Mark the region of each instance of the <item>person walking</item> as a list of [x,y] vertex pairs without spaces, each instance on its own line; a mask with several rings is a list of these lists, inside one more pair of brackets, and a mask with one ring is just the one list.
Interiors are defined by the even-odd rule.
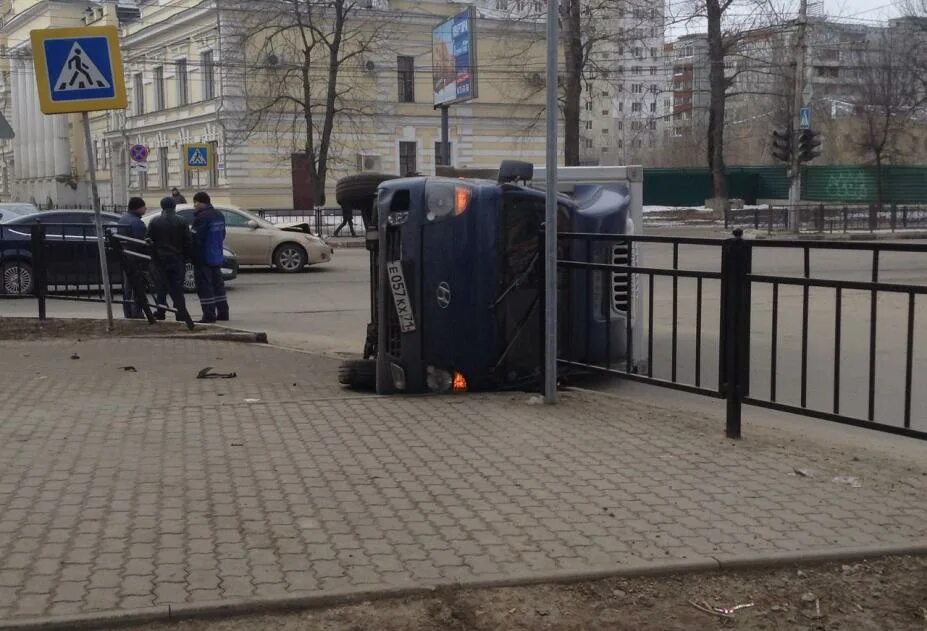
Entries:
[[224,286],[221,267],[224,258],[223,245],[226,231],[224,216],[212,206],[210,197],[206,192],[200,191],[195,194],[193,199],[195,211],[193,226],[193,257],[196,279],[197,291],[203,312],[202,323],[210,323],[229,320],[229,309]]
[[176,187],[171,190],[171,197],[175,203],[175,207],[180,204],[186,204],[187,202],[186,198],[182,194]]
[[160,320],[164,320],[167,295],[170,295],[175,312],[176,320],[185,322],[192,328],[192,322],[186,308],[183,283],[186,271],[186,262],[192,259],[192,240],[190,230],[185,221],[176,215],[176,205],[172,197],[164,197],[160,203],[162,212],[149,223],[147,236],[152,245],[152,259],[155,272],[155,292],[157,307],[155,317]]
[[335,230],[333,234],[334,237],[339,236],[340,231],[346,226],[350,227],[351,236],[354,237],[356,236],[355,230],[353,224],[353,211],[350,207],[342,206],[342,217],[343,219],[341,223]]
[[[147,304],[144,275],[145,263],[140,259],[124,252],[121,258],[121,264],[123,276],[123,314],[126,319],[141,319]],[[144,240],[146,235],[146,228],[141,218],[146,212],[146,205],[143,199],[138,197],[133,197],[128,201],[127,212],[122,215],[117,223],[116,234],[139,240]],[[140,252],[142,249],[140,245],[132,242],[120,241],[121,249],[125,252]]]

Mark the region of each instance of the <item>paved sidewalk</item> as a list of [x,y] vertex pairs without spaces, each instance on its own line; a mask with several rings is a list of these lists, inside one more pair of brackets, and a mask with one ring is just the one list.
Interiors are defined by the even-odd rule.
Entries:
[[[747,429],[748,438],[736,444],[723,438],[722,427],[686,413],[593,395],[567,394],[558,408],[528,406],[525,394],[383,399],[347,393],[335,385],[335,363],[327,359],[263,346],[187,340],[92,340],[0,343],[3,404],[0,410],[0,625],[45,617],[162,607],[279,596],[317,594],[353,588],[381,589],[601,570],[639,563],[831,550],[850,547],[927,543],[927,458],[905,463],[881,454],[790,442],[790,435]],[[238,373],[235,379],[195,380],[204,366]],[[837,475],[858,477],[861,488],[831,481]],[[794,469],[814,469],[813,477],[796,476]]]

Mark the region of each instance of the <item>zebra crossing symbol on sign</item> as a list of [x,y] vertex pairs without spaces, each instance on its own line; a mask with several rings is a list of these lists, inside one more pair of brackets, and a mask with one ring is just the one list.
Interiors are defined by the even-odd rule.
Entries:
[[209,170],[212,165],[212,153],[208,144],[186,144],[183,148],[184,163],[187,170]]
[[116,27],[85,27],[35,30],[30,33],[38,94],[42,112],[48,114],[92,111],[125,108],[127,103],[118,35]]
[[56,82],[55,93],[78,90],[105,89],[112,87],[110,83],[82,48],[79,42],[75,41],[72,46],[64,66],[61,71]]

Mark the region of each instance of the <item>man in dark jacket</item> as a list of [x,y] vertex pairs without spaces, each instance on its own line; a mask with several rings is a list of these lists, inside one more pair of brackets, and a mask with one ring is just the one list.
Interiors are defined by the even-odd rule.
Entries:
[[159,202],[163,212],[149,223],[147,235],[152,245],[153,268],[155,267],[157,312],[156,317],[161,320],[165,319],[164,307],[169,293],[176,313],[176,321],[187,321],[189,317],[186,308],[183,284],[186,271],[186,262],[192,259],[192,240],[189,228],[185,221],[176,215],[176,205],[172,197],[165,197]]
[[227,321],[229,317],[229,307],[227,302],[221,268],[224,257],[223,245],[225,236],[225,221],[223,215],[212,206],[209,195],[202,191],[195,194],[193,199],[195,211],[193,226],[193,236],[194,246],[193,259],[196,276],[197,291],[203,312],[202,323],[212,323],[218,321]]
[[[142,302],[148,302],[144,293],[145,283],[143,274],[146,264],[140,259],[129,254],[123,254],[121,262],[123,277],[123,309],[124,317],[128,319],[138,319],[143,317],[143,311]],[[139,240],[145,240],[146,230],[141,218],[146,212],[146,206],[144,200],[138,197],[134,197],[129,200],[126,213],[121,216],[117,224],[117,233],[124,236]],[[144,249],[141,245],[130,242],[121,241],[120,245],[123,250],[130,252],[140,252]]]
[[176,187],[171,190],[171,196],[175,203],[175,205],[183,204],[188,203],[186,199]]

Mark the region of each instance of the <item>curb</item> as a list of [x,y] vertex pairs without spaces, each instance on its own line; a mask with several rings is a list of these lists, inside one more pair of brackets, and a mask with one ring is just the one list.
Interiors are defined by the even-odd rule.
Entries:
[[896,556],[927,556],[927,540],[915,543],[837,548],[806,552],[776,552],[753,555],[727,555],[667,561],[636,561],[620,566],[579,571],[563,570],[550,573],[503,576],[470,582],[449,582],[415,585],[401,585],[383,588],[356,588],[318,593],[295,594],[284,596],[158,606],[146,608],[64,616],[51,616],[13,621],[0,621],[0,631],[33,631],[72,630],[77,631],[153,623],[259,614],[282,613],[346,605],[371,600],[382,600],[431,595],[439,591],[484,589],[551,584],[565,584],[614,578],[652,577],[728,570],[773,569],[785,566],[805,566],[840,561],[849,561]]
[[354,240],[339,242],[332,241],[330,240],[326,241],[327,244],[336,249],[356,249],[365,247],[365,243],[363,239],[354,241]]

